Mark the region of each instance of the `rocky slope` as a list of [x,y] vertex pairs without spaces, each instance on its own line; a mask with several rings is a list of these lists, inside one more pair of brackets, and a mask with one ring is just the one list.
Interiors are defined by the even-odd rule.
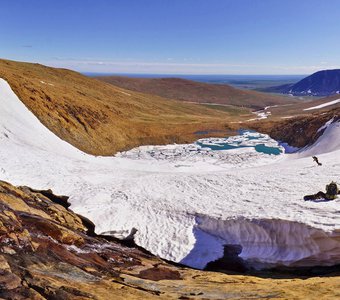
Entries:
[[283,119],[274,121],[270,120],[259,122],[249,124],[249,127],[261,132],[267,133],[276,140],[288,143],[291,146],[298,147],[302,147],[313,144],[324,131],[318,129],[330,120],[336,121],[340,119],[340,107],[337,108],[318,111],[312,114],[296,116],[288,119]]
[[138,249],[129,247],[107,237],[93,235],[93,225],[87,220],[67,209],[67,197],[56,196],[50,191],[35,191],[27,187],[15,187],[5,182],[0,181],[0,297],[4,299],[157,299],[257,299],[261,298],[282,299],[334,299],[340,295],[339,273],[333,273],[319,277],[284,277],[273,279],[242,275],[232,275],[192,270],[169,264]]
[[278,93],[291,94],[297,96],[317,96],[322,97],[340,93],[340,69],[335,69],[333,70],[325,70],[319,71],[305,78],[294,84],[282,85],[283,86],[272,87],[265,89],[265,91]]
[[133,92],[90,78],[69,70],[52,68],[37,64],[22,63],[5,60],[0,60],[0,77],[6,80],[20,99],[40,120],[44,125],[61,138],[87,153],[99,155],[111,155],[121,150],[129,149],[142,144],[160,144],[191,141],[196,139],[195,132],[212,129],[226,129],[230,121],[249,116],[249,109],[233,108],[222,111],[198,105],[176,101],[170,101],[161,97]]
[[176,78],[135,78],[119,76],[99,76],[97,79],[125,89],[159,96],[171,99],[200,103],[210,103],[243,107],[248,107],[254,109],[260,109],[267,106],[287,104],[296,102],[294,99],[280,96],[266,94],[248,90],[240,90],[225,84],[211,84]]

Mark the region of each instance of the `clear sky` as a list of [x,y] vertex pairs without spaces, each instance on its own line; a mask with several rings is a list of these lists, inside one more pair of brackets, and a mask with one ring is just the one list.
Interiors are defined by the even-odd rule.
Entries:
[[53,66],[69,68],[84,72],[137,73],[222,74],[308,74],[321,69],[340,68],[340,0],[0,0],[0,57],[14,60],[36,62]]

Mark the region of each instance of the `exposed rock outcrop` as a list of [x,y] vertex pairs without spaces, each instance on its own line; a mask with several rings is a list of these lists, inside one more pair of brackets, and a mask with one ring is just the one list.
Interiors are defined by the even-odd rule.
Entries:
[[67,209],[66,197],[55,196],[51,191],[38,191],[25,187],[15,187],[5,182],[0,182],[0,298],[5,299],[171,299],[240,299],[261,298],[284,299],[317,299],[322,298],[335,299],[340,292],[339,282],[339,274],[333,273],[331,277],[319,277],[306,279],[263,279],[250,276],[230,275],[192,270],[168,264],[161,260],[138,249],[127,247],[115,241],[93,235],[92,225]]
[[[1,296],[9,299],[24,296],[32,299],[44,297],[50,299],[75,299],[74,297],[96,298],[100,289],[107,289],[108,295],[110,283],[114,286],[125,287],[129,290],[129,285],[124,284],[124,279],[120,276],[124,269],[126,274],[132,274],[136,277],[149,278],[181,280],[181,274],[171,266],[163,266],[161,261],[136,249],[127,248],[117,243],[109,242],[105,239],[87,234],[88,229],[80,217],[63,207],[68,206],[65,197],[57,197],[50,191],[43,191],[39,192],[26,187],[16,188],[5,182],[0,182],[0,276]],[[140,287],[132,288],[136,297],[140,292]],[[65,206],[60,205],[61,201],[65,203]],[[91,287],[94,283],[96,287]]]
[[296,147],[302,147],[313,144],[323,132],[323,130],[318,131],[325,123],[333,119],[333,123],[340,119],[340,108],[336,108],[325,112],[321,112],[315,113],[311,115],[297,116],[293,118],[279,121],[266,121],[254,123],[249,125],[249,127],[256,130],[260,132],[266,133],[276,140],[288,143],[290,145]]

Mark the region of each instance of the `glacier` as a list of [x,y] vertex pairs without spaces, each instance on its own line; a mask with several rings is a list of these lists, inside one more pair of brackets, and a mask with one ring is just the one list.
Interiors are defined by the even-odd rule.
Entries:
[[[262,268],[277,266],[295,267],[316,266],[329,266],[340,264],[340,199],[320,203],[303,200],[303,195],[323,190],[326,184],[333,180],[339,181],[340,167],[340,122],[329,122],[322,128],[323,133],[315,144],[292,154],[270,155],[258,152],[252,147],[213,151],[197,143],[185,145],[144,146],[120,153],[113,157],[92,156],[82,152],[59,138],[40,123],[18,98],[5,80],[0,79],[0,179],[16,185],[28,185],[37,189],[51,189],[56,193],[70,196],[71,209],[93,221],[98,233],[124,237],[128,236],[134,227],[138,230],[135,236],[135,242],[151,252],[165,259],[202,269],[210,262],[222,257],[225,245],[237,245],[241,247],[240,258],[251,267]],[[258,134],[265,145],[281,147],[276,142],[266,135]],[[222,143],[220,139],[204,139],[200,144],[209,145]],[[319,155],[322,166],[317,166],[309,156]],[[236,142],[245,143],[241,136],[230,138]]]

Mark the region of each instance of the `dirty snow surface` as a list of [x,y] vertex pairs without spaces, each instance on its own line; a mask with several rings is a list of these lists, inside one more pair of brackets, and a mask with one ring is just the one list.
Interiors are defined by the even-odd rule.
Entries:
[[[42,125],[38,120],[22,103],[4,80],[0,79],[0,179],[19,185],[26,185],[39,189],[53,189],[54,193],[69,195],[73,210],[91,219],[96,225],[96,232],[123,237],[128,236],[132,228],[138,229],[134,239],[138,244],[163,258],[202,269],[207,263],[223,256],[224,246],[239,245],[242,249],[240,256],[245,262],[254,267],[334,265],[340,263],[340,199],[328,202],[303,202],[303,195],[317,192],[332,180],[339,180],[340,168],[340,122],[328,122],[319,141],[313,146],[298,153],[273,155],[257,152],[254,147],[244,147],[225,150],[211,150],[201,145],[218,145],[224,142],[218,139],[211,139],[188,145],[151,146],[141,147],[119,154],[115,157],[98,157],[87,155],[60,139]],[[231,138],[230,143],[251,145],[256,138],[269,147],[279,146],[267,136],[254,133],[246,141],[244,136]],[[317,154],[323,165],[319,168],[308,154]]]

